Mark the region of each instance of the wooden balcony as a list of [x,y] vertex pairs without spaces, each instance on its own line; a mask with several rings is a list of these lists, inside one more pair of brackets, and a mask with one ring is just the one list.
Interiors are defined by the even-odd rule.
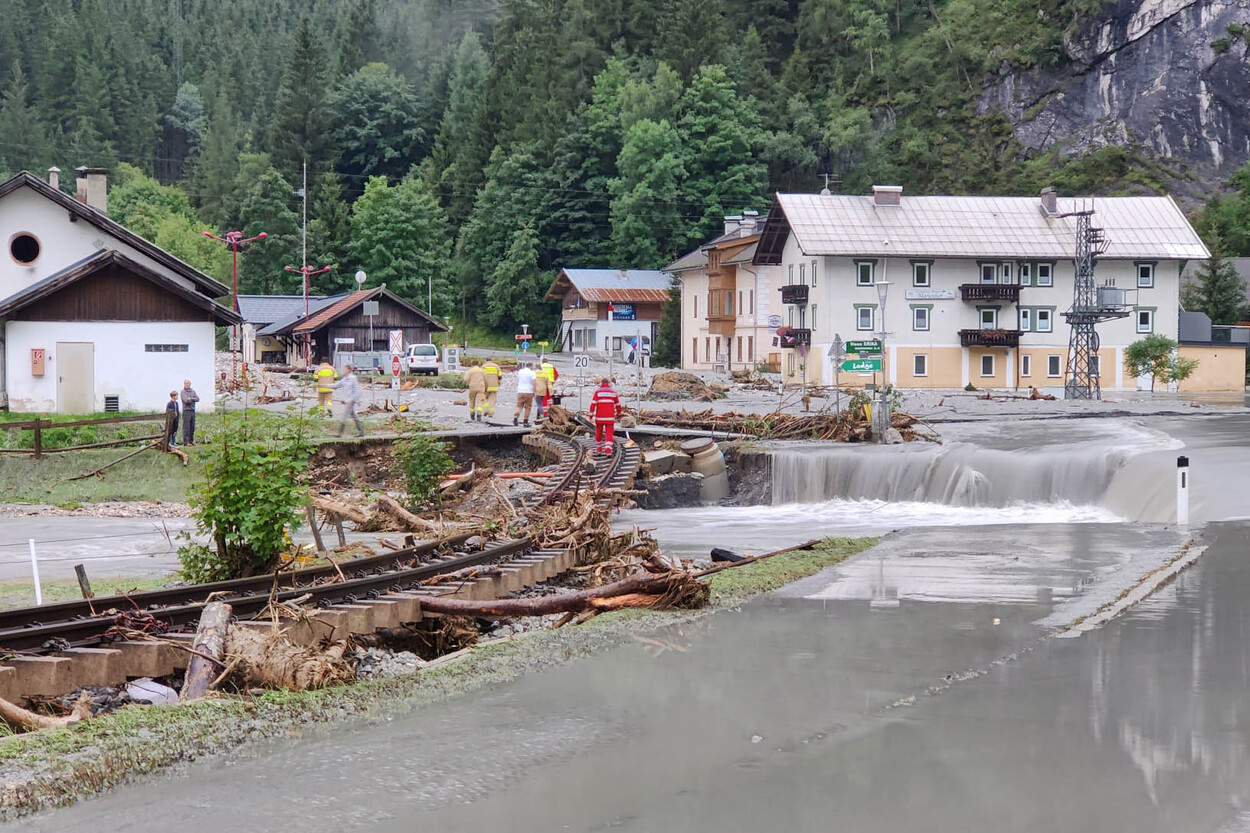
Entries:
[[1020,286],[1016,284],[965,284],[960,286],[962,301],[985,301],[1019,303]]
[[1022,331],[1018,330],[990,329],[967,329],[959,331],[961,347],[992,347],[1013,348],[1018,347]]
[[809,293],[809,286],[802,284],[795,285],[786,285],[781,287],[782,303],[789,305],[804,305],[808,303]]

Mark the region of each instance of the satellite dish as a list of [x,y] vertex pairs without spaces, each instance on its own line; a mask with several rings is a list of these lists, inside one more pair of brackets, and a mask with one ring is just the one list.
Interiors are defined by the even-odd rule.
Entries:
[[358,270],[355,274],[355,279],[359,286],[363,287],[363,286],[367,279],[367,276],[366,272],[362,270]]

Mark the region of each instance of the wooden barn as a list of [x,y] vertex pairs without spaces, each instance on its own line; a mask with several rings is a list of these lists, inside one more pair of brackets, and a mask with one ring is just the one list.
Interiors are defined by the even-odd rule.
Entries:
[[433,332],[447,332],[447,326],[382,286],[373,289],[362,290],[321,300],[316,308],[306,318],[302,312],[259,330],[257,336],[277,338],[286,346],[289,365],[302,363],[305,339],[311,339],[312,362],[328,356],[338,368],[348,363],[364,366],[383,366],[391,352],[390,332],[402,332],[401,350],[410,344],[429,343]]

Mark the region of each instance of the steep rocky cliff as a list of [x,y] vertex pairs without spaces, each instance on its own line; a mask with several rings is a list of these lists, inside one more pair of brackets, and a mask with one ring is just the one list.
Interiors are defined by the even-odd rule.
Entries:
[[[1034,150],[1058,148],[1064,152],[1081,152],[1111,144],[1132,144],[1160,158],[1180,162],[1201,180],[1223,178],[1250,158],[1250,0],[1122,0],[1105,6],[1101,14],[1064,41],[1070,61],[1061,69],[1019,71],[1005,68],[988,81],[979,102],[980,113],[1002,111],[1011,122],[1021,143]],[[1229,38],[1229,27],[1246,26],[1245,35]]]

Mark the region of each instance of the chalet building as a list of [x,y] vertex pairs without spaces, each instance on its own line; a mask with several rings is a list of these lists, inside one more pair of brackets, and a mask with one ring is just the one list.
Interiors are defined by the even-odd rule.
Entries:
[[[1094,282],[1119,298],[1126,316],[1097,325],[1100,345],[1092,362],[1103,390],[1150,389],[1150,379],[1136,379],[1124,371],[1124,349],[1147,333],[1179,338],[1181,274],[1187,263],[1209,257],[1207,248],[1170,197],[1121,197],[1060,200],[1050,188],[1037,197],[904,196],[900,187],[876,186],[871,195],[779,194],[762,231],[752,263],[782,270],[783,322],[798,347],[787,350],[781,370],[789,383],[830,384],[835,380],[830,348],[835,340],[871,340],[884,328],[887,334],[881,374],[840,373],[843,385],[885,381],[900,387],[1063,388],[1068,370],[1069,328],[1062,315],[1073,305],[1078,210],[1093,209],[1092,225],[1101,229],[1107,244],[1095,260]],[[1214,343],[1180,346],[1181,355],[1199,358],[1200,369],[1184,390],[1243,390],[1245,346]]]
[[657,334],[664,306],[668,302],[670,277],[662,271],[615,269],[561,269],[544,298],[561,302],[561,320],[556,349],[568,352],[591,353],[623,359],[628,356],[633,342],[640,334],[645,353],[649,354]]
[[391,333],[398,333],[397,343],[400,353],[410,344],[430,343],[433,332],[446,332],[448,327],[383,286],[322,298],[310,305],[311,313],[305,317],[302,294],[297,311],[258,330],[256,336],[258,342],[268,338],[281,345],[286,355],[285,364],[302,364],[305,340],[310,340],[312,362],[328,356],[339,369],[348,362],[365,367],[374,366],[384,369],[391,353]]
[[277,322],[291,320],[306,313],[310,315],[332,301],[328,296],[311,295],[307,299],[302,295],[238,295],[239,313],[244,321],[241,331],[241,349],[243,361],[249,364],[286,364],[288,359],[286,343],[273,335],[259,336],[259,331]]
[[201,397],[200,410],[212,410],[214,403],[214,347],[216,327],[240,323],[239,315],[214,300],[228,295],[230,289],[107,218],[107,180],[103,169],[78,168],[77,199],[59,189],[59,170],[53,168],[48,182],[24,172],[0,184],[0,237],[7,249],[0,256],[0,405],[12,411],[76,413],[125,410],[162,410],[170,393],[189,378]]
[[723,234],[672,263],[664,270],[677,277],[681,285],[681,367],[685,369],[714,370],[746,369],[760,363],[780,372],[783,352],[773,342],[775,330],[781,325],[783,308],[778,294],[782,270],[776,266],[757,266],[753,263],[763,226],[755,211],[746,211],[741,215],[726,216]]

